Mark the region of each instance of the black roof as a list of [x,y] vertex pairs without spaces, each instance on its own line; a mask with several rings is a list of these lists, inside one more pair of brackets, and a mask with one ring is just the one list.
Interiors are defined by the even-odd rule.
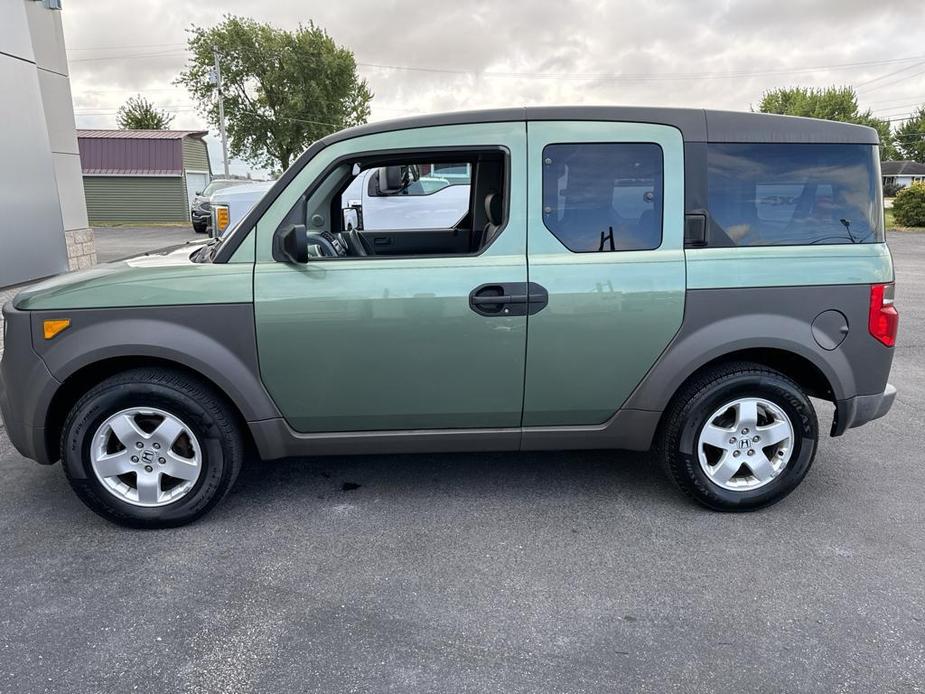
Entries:
[[905,160],[899,161],[885,161],[881,162],[881,174],[886,175],[925,175],[925,164],[913,161]]
[[590,121],[635,122],[666,125],[678,128],[687,142],[746,143],[802,143],[879,144],[878,132],[870,127],[818,119],[757,113],[674,108],[599,106],[555,107],[531,107],[455,112],[388,120],[347,129],[325,137],[320,141],[326,145],[359,136],[412,128],[481,123],[521,121],[585,120]]

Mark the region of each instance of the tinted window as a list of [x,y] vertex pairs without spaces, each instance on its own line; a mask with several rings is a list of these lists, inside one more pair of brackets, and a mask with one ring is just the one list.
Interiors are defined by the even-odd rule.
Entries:
[[587,252],[655,249],[661,244],[663,188],[663,172],[662,151],[658,145],[647,143],[605,144],[551,144],[544,149],[543,186],[543,217],[547,227],[570,251]]
[[708,193],[711,218],[735,245],[749,246],[858,243],[883,241],[882,200],[876,147],[864,145],[794,144],[713,144],[708,146]]

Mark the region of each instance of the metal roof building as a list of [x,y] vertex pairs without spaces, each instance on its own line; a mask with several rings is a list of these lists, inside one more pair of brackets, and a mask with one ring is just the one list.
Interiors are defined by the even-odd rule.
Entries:
[[191,199],[207,185],[211,178],[211,169],[203,131],[159,130],[78,130],[77,134],[88,214],[91,224],[122,221],[155,222],[188,221]]

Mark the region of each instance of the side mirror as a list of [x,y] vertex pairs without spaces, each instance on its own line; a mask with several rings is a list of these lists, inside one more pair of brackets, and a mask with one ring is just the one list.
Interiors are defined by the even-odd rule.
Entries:
[[379,190],[380,194],[387,195],[392,195],[401,192],[403,185],[403,166],[387,166],[385,167],[380,167],[378,171]]
[[309,258],[308,238],[305,225],[291,225],[285,228],[279,233],[280,247],[283,255],[292,263],[303,264],[308,262]]
[[351,207],[342,209],[343,219],[343,229],[346,231],[360,229],[358,210]]

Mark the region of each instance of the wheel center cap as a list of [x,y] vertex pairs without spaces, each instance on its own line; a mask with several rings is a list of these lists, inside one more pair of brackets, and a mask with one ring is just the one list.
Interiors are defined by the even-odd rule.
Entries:
[[750,438],[744,437],[739,440],[738,445],[738,449],[747,449],[751,446]]
[[142,462],[147,463],[152,463],[155,458],[155,452],[151,449],[145,449],[141,454],[141,458]]

